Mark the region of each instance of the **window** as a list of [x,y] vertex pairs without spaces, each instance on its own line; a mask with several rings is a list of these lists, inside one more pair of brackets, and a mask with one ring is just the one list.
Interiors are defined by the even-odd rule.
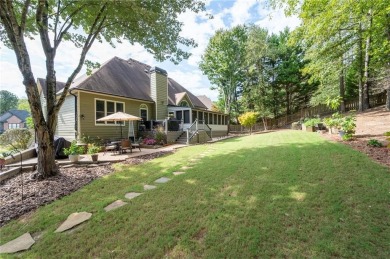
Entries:
[[[117,112],[123,112],[124,110],[124,103],[122,102],[109,101],[107,100],[95,99],[95,118],[96,120],[109,115],[113,114]],[[96,124],[107,125],[111,125],[120,124],[124,125],[124,122],[113,122],[95,121]]]
[[184,107],[189,107],[189,105],[187,101],[185,100],[181,101],[179,104],[179,106]]
[[15,123],[11,123],[9,124],[8,125],[8,129],[15,129],[20,128],[20,124]]
[[192,122],[196,122],[195,121],[197,118],[197,111],[192,111]]
[[213,120],[213,124],[217,125],[218,123],[217,119],[218,115],[216,114],[214,114]]
[[148,119],[148,106],[145,104],[141,104],[140,107],[140,117],[142,118],[143,122],[147,121]]

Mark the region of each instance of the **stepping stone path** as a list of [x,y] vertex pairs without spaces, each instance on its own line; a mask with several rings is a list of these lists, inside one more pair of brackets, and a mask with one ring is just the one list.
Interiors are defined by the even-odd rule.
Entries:
[[127,204],[128,203],[121,201],[123,200],[118,200],[114,202],[105,207],[104,210],[107,212],[118,208],[123,206]]
[[189,161],[194,162],[198,162],[200,160],[196,158],[192,158],[194,159],[190,159]]
[[125,196],[125,198],[130,199],[136,198],[137,197],[141,195],[143,193],[129,192],[131,193],[126,193]]
[[184,170],[191,169],[194,167],[184,166],[180,169]]
[[92,213],[82,212],[79,213],[77,212],[69,215],[66,221],[62,223],[62,225],[54,232],[57,233],[62,232],[72,228],[75,226],[80,224],[87,220],[89,220],[92,215]]
[[173,172],[173,173],[175,176],[184,174],[187,172]]
[[144,185],[144,189],[145,191],[150,190],[156,189],[157,187],[158,186],[150,185]]
[[10,241],[7,243],[0,246],[0,253],[14,253],[25,250],[29,249],[35,242],[33,238],[31,237],[30,233],[26,233],[21,236],[15,239]]
[[156,180],[155,179],[155,183],[166,183],[172,179],[166,177],[162,177],[160,178]]

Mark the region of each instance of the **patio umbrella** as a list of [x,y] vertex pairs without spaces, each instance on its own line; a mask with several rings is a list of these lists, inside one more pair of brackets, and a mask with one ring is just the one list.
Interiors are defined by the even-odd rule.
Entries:
[[[135,116],[122,112],[116,112],[116,113],[103,117],[97,120],[98,121],[103,121],[116,122],[135,121],[142,120],[142,118]],[[121,139],[122,137],[122,126],[120,123],[121,135]]]

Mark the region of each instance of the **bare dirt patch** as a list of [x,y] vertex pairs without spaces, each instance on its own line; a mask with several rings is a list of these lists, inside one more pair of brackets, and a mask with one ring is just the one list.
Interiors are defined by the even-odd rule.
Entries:
[[[390,112],[385,110],[385,106],[380,106],[358,114],[357,115],[356,125],[357,125],[354,139],[350,141],[342,141],[338,135],[334,135],[324,134],[325,137],[334,141],[340,142],[366,154],[375,161],[386,166],[390,167],[390,149],[386,148],[388,144],[384,135],[384,133],[390,131]],[[370,139],[375,139],[381,142],[385,146],[383,147],[372,147],[367,144]]]

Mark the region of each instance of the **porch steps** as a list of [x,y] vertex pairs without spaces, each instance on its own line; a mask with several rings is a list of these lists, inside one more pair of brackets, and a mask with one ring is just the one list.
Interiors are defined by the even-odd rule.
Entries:
[[185,130],[176,141],[177,144],[187,144],[187,135]]

